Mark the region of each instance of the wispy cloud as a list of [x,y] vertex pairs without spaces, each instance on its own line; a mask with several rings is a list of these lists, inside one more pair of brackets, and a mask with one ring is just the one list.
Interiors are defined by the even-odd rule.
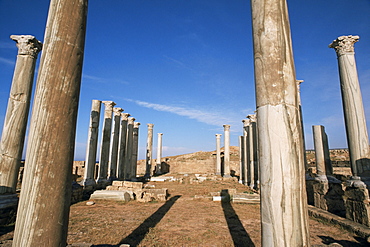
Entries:
[[219,112],[213,111],[209,111],[197,109],[183,107],[159,104],[142,101],[139,100],[125,99],[127,101],[132,102],[140,106],[152,109],[159,111],[168,112],[181,116],[187,117],[187,118],[196,120],[196,121],[215,126],[221,126],[224,124],[239,124],[241,120],[239,117],[231,116],[233,115],[220,111]]
[[193,71],[194,69],[190,67],[184,63],[178,60],[173,58],[166,55],[163,55],[163,57],[167,59],[168,60],[169,60],[174,63],[181,68],[183,68],[188,69]]
[[0,63],[2,63],[10,65],[14,65],[15,63],[15,61],[14,60],[1,57],[0,58]]
[[120,79],[110,78],[105,78],[93,76],[91,75],[83,74],[83,79],[90,80],[100,83],[118,83],[122,84],[127,85],[130,83],[128,82]]

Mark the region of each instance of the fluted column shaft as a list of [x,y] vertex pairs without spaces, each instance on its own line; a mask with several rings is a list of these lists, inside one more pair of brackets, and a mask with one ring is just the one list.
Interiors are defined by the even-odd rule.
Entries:
[[115,104],[113,101],[102,101],[105,107],[104,114],[103,130],[102,131],[101,145],[100,150],[101,148],[99,163],[99,168],[98,172],[97,181],[96,181],[99,187],[105,187],[106,183],[108,182],[107,178],[108,174],[109,154],[110,148],[111,133],[112,123],[112,118],[113,108]]
[[328,157],[329,151],[327,139],[324,126],[320,125],[315,125],[313,126],[312,127],[313,131],[314,143],[315,152],[316,170],[317,175],[321,176],[332,175],[332,168],[331,164],[330,157]]
[[244,151],[243,155],[244,163],[244,185],[249,185],[250,183],[249,166],[250,166],[249,147],[249,138],[248,133],[250,125],[250,119],[244,119],[243,121],[242,119],[243,125],[243,141]]
[[223,177],[231,177],[230,174],[230,135],[229,128],[230,130],[230,125],[223,125],[224,129],[224,172]]
[[132,163],[133,143],[133,130],[135,118],[131,117],[129,118],[128,119],[127,137],[126,146],[126,154],[124,164],[124,171],[125,175],[124,179],[128,181],[131,177],[132,171]]
[[86,187],[89,186],[95,186],[96,183],[94,178],[97,150],[98,141],[99,123],[100,119],[101,101],[99,100],[92,100],[92,104],[90,116],[90,120],[87,145],[86,152],[84,178],[81,184]]
[[221,134],[216,134],[216,167],[215,171],[216,170],[215,174],[217,175],[221,175]]
[[154,124],[147,124],[148,128],[147,140],[146,155],[146,168],[144,177],[148,178],[149,177],[151,176],[151,167],[152,159],[153,133],[153,128]]
[[337,54],[343,107],[348,146],[349,150],[351,167],[353,176],[370,176],[370,160],[369,145],[367,128],[360,86],[358,77],[354,52],[354,43],[358,41],[359,37],[350,35],[348,36],[340,36],[329,45],[330,48],[334,48]]
[[18,53],[11,87],[10,94],[1,137],[0,150],[0,194],[7,193],[15,193],[24,144],[26,130],[28,118],[35,67],[37,56],[43,45],[34,36],[28,35],[12,35],[11,38],[15,41],[18,48]]
[[291,41],[290,28],[286,0],[251,0],[254,49],[254,55],[258,132],[258,157],[260,168],[262,240],[262,246],[266,247],[281,246],[309,246],[308,220],[304,172],[304,161],[302,131],[299,114],[296,80]]
[[72,177],[72,166],[74,153],[76,126],[79,96],[81,81],[86,28],[87,6],[87,0],[51,0],[45,34],[45,39],[40,64],[34,101],[26,155],[26,162],[13,242],[13,246],[48,246],[53,247],[66,246],[68,227]]
[[135,180],[137,175],[137,166],[138,152],[139,128],[140,124],[139,122],[135,122],[134,124],[133,131],[133,147],[131,165],[131,180]]
[[118,150],[120,133],[120,129],[121,121],[120,122],[121,117],[121,113],[123,110],[122,108],[114,107],[113,110],[113,125],[112,138],[110,150],[109,169],[108,178],[109,182],[117,179],[117,170]]
[[161,165],[162,149],[162,137],[163,133],[157,133],[157,151],[156,168],[156,174],[161,174],[162,172]]
[[245,179],[244,168],[244,136],[239,136],[239,183],[243,184]]
[[118,163],[117,172],[117,176],[119,180],[123,180],[125,175],[125,170],[124,165],[126,154],[127,131],[128,121],[128,117],[131,115],[127,113],[121,113],[121,124],[120,131],[119,146]]

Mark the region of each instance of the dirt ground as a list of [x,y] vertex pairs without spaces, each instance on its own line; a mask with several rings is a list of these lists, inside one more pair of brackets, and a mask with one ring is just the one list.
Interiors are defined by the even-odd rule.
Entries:
[[[177,182],[149,182],[157,188],[168,188],[170,195],[167,202],[159,202],[141,203],[133,200],[127,203],[109,201],[95,200],[95,204],[90,206],[86,205],[86,201],[80,202],[71,206],[68,240],[68,244],[87,243],[97,246],[118,246],[122,244],[130,244],[130,246],[261,246],[259,204],[240,204],[225,202],[215,202],[207,198],[212,192],[236,188],[238,193],[249,192],[246,186],[230,181],[205,181],[201,183],[191,184],[186,179],[184,185]],[[338,243],[343,246],[368,246],[365,241],[337,227],[310,219],[310,237],[311,245],[328,245],[332,243]],[[0,241],[12,238],[13,231],[0,236]]]

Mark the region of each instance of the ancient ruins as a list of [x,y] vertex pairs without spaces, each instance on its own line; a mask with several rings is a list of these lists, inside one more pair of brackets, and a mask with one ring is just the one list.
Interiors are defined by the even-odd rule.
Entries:
[[[38,246],[67,246],[68,225],[71,203],[85,200],[92,205],[98,200],[128,202],[133,200],[144,203],[154,202],[173,203],[179,198],[174,196],[176,192],[165,188],[157,188],[151,183],[169,181],[181,184],[199,184],[205,181],[234,183],[245,188],[245,193],[238,192],[234,189],[222,190],[198,197],[222,202],[224,207],[231,207],[229,202],[260,204],[261,246],[310,246],[309,225],[309,215],[332,215],[346,229],[351,229],[365,241],[370,241],[370,152],[365,115],[354,53],[354,44],[359,41],[359,36],[340,36],[329,45],[337,54],[348,148],[349,160],[348,167],[334,162],[324,125],[312,125],[314,151],[307,151],[304,142],[302,107],[300,97],[300,80],[296,80],[288,14],[285,0],[273,0],[251,1],[252,13],[255,82],[256,86],[256,111],[241,120],[241,126],[223,125],[224,134],[215,134],[215,152],[202,152],[176,157],[163,157],[162,150],[163,133],[157,133],[157,158],[153,159],[153,138],[154,124],[147,122],[147,143],[139,143],[140,123],[111,100],[92,99],[85,161],[73,162],[77,117],[82,71],[87,15],[87,0],[51,1],[43,44],[32,35],[12,35],[11,39],[16,42],[18,53],[1,140],[0,171],[0,225],[15,223],[13,247]],[[42,53],[38,75],[24,168],[20,177],[20,170],[36,60],[42,48]],[[230,147],[230,128],[240,129],[239,147]],[[139,145],[146,146],[145,160],[138,160]],[[252,240],[245,237],[246,246],[254,246]],[[16,186],[21,182],[20,195]],[[99,130],[101,118],[103,123]]]

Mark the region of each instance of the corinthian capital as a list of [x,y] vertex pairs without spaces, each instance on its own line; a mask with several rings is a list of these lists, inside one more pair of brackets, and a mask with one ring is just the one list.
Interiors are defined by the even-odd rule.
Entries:
[[354,52],[354,43],[355,43],[359,40],[359,36],[355,36],[350,35],[346,36],[340,36],[329,45],[329,48],[334,48],[338,55],[340,55],[351,52]]
[[41,51],[42,47],[42,43],[35,38],[34,36],[30,35],[11,35],[10,38],[16,42],[16,46],[18,47],[18,55],[31,55],[29,56],[37,57],[38,53]]

